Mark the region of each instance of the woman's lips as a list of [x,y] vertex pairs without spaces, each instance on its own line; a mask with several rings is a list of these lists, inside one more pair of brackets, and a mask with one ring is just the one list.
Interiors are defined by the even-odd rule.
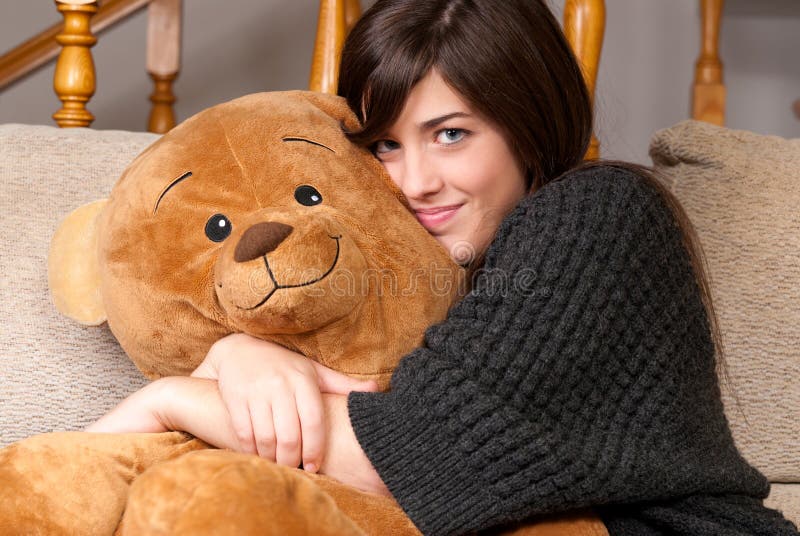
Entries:
[[463,205],[451,205],[449,206],[445,206],[422,209],[415,209],[414,211],[417,219],[427,230],[431,231],[441,226],[452,218]]

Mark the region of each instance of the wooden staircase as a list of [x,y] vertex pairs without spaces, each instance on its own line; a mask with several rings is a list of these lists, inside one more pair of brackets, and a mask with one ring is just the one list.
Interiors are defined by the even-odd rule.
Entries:
[[[152,103],[147,130],[158,133],[166,132],[175,125],[173,82],[179,76],[181,48],[182,0],[56,0],[55,5],[65,21],[48,28],[0,57],[0,91],[21,80],[57,57],[54,79],[54,88],[63,106],[52,115],[60,127],[89,127],[95,118],[86,106],[95,92],[95,70],[91,50],[101,33],[147,7],[147,38],[146,69],[153,82]],[[309,87],[312,91],[336,93],[338,69],[342,46],[349,30],[361,15],[360,0],[319,0],[319,15],[311,68]],[[584,70],[584,75],[593,96],[605,28],[605,0],[565,0],[564,31]],[[598,141],[594,137],[587,157],[596,158],[599,153]]]

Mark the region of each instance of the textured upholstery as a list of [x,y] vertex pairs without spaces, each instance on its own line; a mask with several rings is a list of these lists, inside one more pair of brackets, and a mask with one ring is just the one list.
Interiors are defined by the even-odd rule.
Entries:
[[0,347],[0,447],[34,433],[77,429],[97,418],[122,398],[146,382],[126,357],[106,327],[84,328],[60,317],[50,302],[47,286],[46,260],[49,241],[59,221],[75,207],[105,197],[125,166],[157,137],[152,134],[47,127],[9,124],[0,126],[0,203],[4,232],[0,233],[0,272],[2,276]]
[[[655,166],[687,212],[699,236],[707,261],[716,312],[720,322],[728,370],[733,389],[722,389],[726,410],[737,445],[746,458],[774,482],[800,483],[800,138],[792,140],[723,128],[695,121],[684,121],[670,128],[657,132],[651,142],[650,153]],[[781,508],[796,521],[800,518],[799,494],[798,485],[775,487],[771,501],[788,501],[792,508]]]
[[770,494],[764,503],[770,507],[782,511],[785,517],[793,521],[795,525],[800,526],[800,483],[772,483]]

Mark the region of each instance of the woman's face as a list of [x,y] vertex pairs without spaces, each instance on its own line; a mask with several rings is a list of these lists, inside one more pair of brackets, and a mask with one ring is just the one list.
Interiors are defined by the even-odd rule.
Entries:
[[465,265],[489,245],[501,221],[527,192],[524,170],[499,128],[474,112],[468,104],[449,86],[434,69],[412,89],[398,119],[375,146],[375,152],[394,181],[406,196],[420,223],[448,250],[455,261]]

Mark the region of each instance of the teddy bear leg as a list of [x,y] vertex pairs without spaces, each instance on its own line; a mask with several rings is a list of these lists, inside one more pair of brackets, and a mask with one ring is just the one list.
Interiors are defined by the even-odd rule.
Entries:
[[339,508],[367,534],[372,535],[392,534],[394,536],[421,536],[420,532],[396,501],[390,497],[364,492],[353,487],[345,485],[334,479],[323,475],[308,475],[319,487],[331,496]]
[[113,535],[123,511],[130,483],[137,475],[153,464],[199,448],[208,448],[205,444],[184,434],[174,432],[162,434],[94,434],[79,432],[61,432],[34,436],[0,450],[0,534],[45,534],[49,535],[76,534]]
[[339,510],[334,500],[300,470],[280,466],[256,456],[217,450],[190,453],[169,462],[155,466],[144,473],[132,484],[121,527],[120,535],[193,535],[272,535],[311,534],[323,536],[346,535],[364,535],[363,531]]
[[488,532],[497,536],[610,536],[603,522],[593,512],[586,510],[564,514],[542,517],[532,521],[512,526],[501,527]]

